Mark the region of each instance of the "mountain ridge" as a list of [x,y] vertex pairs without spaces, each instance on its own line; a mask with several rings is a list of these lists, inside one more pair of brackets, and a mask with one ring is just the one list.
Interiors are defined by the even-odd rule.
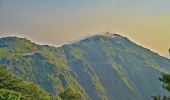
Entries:
[[11,38],[15,39],[14,38],[16,39],[28,41],[30,43],[35,45],[35,44],[40,46],[44,46],[56,48],[60,48],[66,45],[70,45],[74,44],[78,42],[80,42],[89,38],[101,36],[101,37],[104,36],[102,37],[114,38],[114,35],[116,37],[117,36],[118,37],[125,38],[129,40],[137,45],[149,50],[157,54],[162,57],[164,57],[168,59],[170,58],[168,57],[166,57],[157,52],[152,50],[152,49],[142,46],[144,45],[139,44],[125,36],[115,33],[105,32],[101,32],[103,33],[97,33],[84,36],[83,36],[78,39],[70,41],[65,42],[57,46],[52,45],[48,44],[41,44],[34,42],[30,39],[28,39],[25,37],[11,36],[0,37],[0,39],[5,39],[9,38],[13,39]]

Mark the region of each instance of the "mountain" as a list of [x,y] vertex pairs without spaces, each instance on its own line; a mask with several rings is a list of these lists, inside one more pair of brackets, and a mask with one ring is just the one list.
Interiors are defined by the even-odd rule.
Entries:
[[52,46],[44,45],[39,45],[32,42],[24,38],[10,37],[6,37],[0,38],[0,66],[25,80],[34,82],[38,84],[45,90],[52,95],[58,97],[64,90],[71,89],[75,93],[79,94],[82,100],[88,100],[86,99],[95,100],[149,100],[152,96],[158,94],[165,95],[168,93],[161,88],[161,83],[158,79],[161,72],[170,73],[170,60],[161,56],[160,55],[145,48],[136,44],[127,38],[123,36],[116,34],[107,33],[103,33],[85,38],[74,43],[70,44],[66,44],[62,46],[57,48]]

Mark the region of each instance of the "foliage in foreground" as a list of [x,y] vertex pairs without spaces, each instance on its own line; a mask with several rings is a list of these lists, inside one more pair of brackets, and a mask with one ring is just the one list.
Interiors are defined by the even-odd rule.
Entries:
[[0,89],[0,100],[20,100],[21,94],[18,92],[12,90]]

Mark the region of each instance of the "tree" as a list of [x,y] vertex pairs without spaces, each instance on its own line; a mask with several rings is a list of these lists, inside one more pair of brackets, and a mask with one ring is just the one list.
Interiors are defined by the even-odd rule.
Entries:
[[0,100],[20,100],[21,96],[21,94],[19,92],[13,91],[12,90],[0,89]]
[[[159,79],[163,84],[162,83],[162,87],[170,93],[170,74],[164,73],[160,74],[162,75]],[[159,95],[155,96],[153,96],[153,100],[170,100],[170,96],[164,96],[162,97]]]

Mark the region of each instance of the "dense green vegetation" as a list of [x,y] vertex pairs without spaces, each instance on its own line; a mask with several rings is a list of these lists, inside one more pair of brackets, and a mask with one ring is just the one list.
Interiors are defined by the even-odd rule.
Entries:
[[22,95],[18,92],[12,90],[0,89],[0,100],[20,100],[21,96]]

